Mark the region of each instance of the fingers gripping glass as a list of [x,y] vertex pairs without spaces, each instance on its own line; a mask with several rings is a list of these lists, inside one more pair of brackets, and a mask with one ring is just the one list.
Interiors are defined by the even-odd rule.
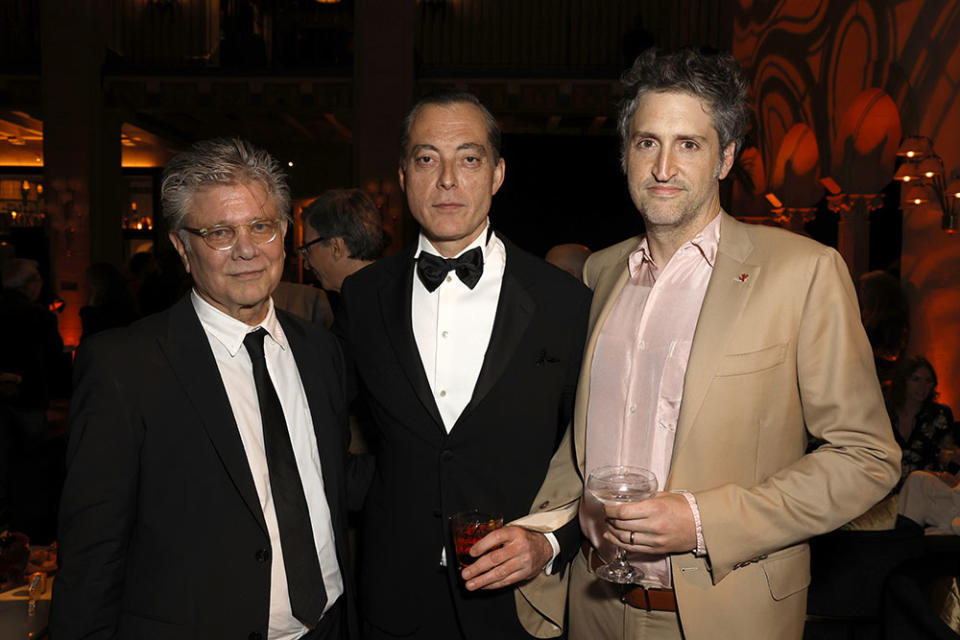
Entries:
[[[653,496],[657,489],[657,478],[651,471],[640,467],[620,466],[605,466],[594,470],[588,477],[587,490],[604,505],[619,505],[641,501]],[[627,561],[625,549],[617,545],[615,559],[595,571],[597,576],[608,581],[621,584],[639,583],[644,576],[642,572]]]
[[278,237],[282,222],[279,218],[263,219],[254,220],[248,223],[236,225],[221,225],[200,229],[188,227],[182,228],[187,232],[201,237],[210,248],[220,251],[232,249],[238,240],[240,229],[245,228],[252,241],[259,245],[270,243]]

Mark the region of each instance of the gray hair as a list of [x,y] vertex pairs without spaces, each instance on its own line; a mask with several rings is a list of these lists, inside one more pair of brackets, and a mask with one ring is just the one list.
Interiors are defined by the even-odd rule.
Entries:
[[663,53],[651,48],[638,56],[632,67],[621,76],[621,83],[624,89],[624,96],[619,108],[617,125],[621,140],[621,166],[626,171],[626,155],[632,119],[643,96],[653,92],[683,92],[707,102],[719,140],[719,157],[718,166],[722,163],[724,150],[731,142],[735,143],[734,159],[738,156],[742,148],[749,115],[749,106],[747,100],[747,86],[737,62],[731,54],[705,53],[692,48],[685,48],[672,53]]
[[480,101],[474,94],[464,91],[455,91],[451,90],[430,94],[420,99],[408,112],[403,121],[400,142],[400,163],[403,167],[407,155],[410,142],[410,133],[414,122],[421,109],[429,105],[448,106],[458,104],[470,104],[476,106],[481,112],[487,132],[487,136],[492,152],[494,164],[498,163],[501,157],[502,139],[501,131],[495,117]]
[[375,260],[380,258],[387,244],[386,235],[381,225],[380,214],[372,198],[363,189],[335,189],[327,191],[303,209],[303,220],[324,240],[336,237],[342,238],[352,258],[363,260]]
[[286,179],[278,161],[267,152],[240,138],[227,139],[220,138],[197,142],[188,150],[175,155],[166,165],[163,172],[160,191],[162,212],[171,232],[182,232],[194,195],[200,190],[211,187],[244,185],[259,181],[273,199],[280,217],[286,222],[290,222],[290,194]]

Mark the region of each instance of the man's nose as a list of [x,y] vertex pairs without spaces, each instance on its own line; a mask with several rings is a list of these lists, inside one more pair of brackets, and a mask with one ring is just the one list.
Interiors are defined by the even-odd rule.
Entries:
[[242,226],[237,228],[237,236],[232,252],[235,258],[248,259],[253,257],[259,253],[259,245],[253,239],[248,227]]
[[656,179],[661,182],[669,181],[675,173],[673,162],[673,154],[667,149],[661,149],[657,155],[655,163],[653,167],[653,174]]
[[457,180],[454,168],[451,163],[443,163],[438,179],[438,187],[447,190],[455,187],[457,183]]

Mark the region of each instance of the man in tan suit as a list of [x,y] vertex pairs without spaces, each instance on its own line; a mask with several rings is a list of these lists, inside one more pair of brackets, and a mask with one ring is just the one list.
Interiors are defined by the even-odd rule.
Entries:
[[[807,539],[850,521],[884,496],[897,480],[900,458],[883,405],[869,346],[860,322],[856,296],[845,264],[834,250],[784,230],[742,224],[721,210],[717,183],[728,174],[741,144],[747,113],[745,84],[732,57],[686,50],[673,54],[644,53],[624,77],[625,97],[619,120],[624,168],[632,198],[645,221],[647,232],[591,256],[583,279],[594,291],[587,344],[578,388],[573,444],[577,469],[557,458],[537,499],[540,504],[564,504],[578,491],[590,471],[604,465],[623,464],[650,468],[663,491],[647,501],[605,508],[588,494],[580,501],[579,516],[587,541],[569,571],[570,640],[610,638],[767,639],[801,638],[810,573]],[[620,587],[597,578],[592,572],[620,546],[645,574],[644,585]],[[545,575],[523,591],[532,608],[520,603],[521,617],[535,626],[533,610],[548,611],[551,603],[538,600]],[[811,437],[820,444],[806,453]]]

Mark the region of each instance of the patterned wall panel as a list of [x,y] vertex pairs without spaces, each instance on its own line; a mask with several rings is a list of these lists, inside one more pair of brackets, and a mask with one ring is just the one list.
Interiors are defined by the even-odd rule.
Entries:
[[[807,124],[816,135],[823,174],[842,173],[850,162],[859,163],[859,178],[848,178],[849,182],[885,184],[889,180],[891,139],[899,132],[929,136],[948,170],[960,168],[960,20],[960,0],[739,0],[732,51],[748,71],[757,115],[756,138],[768,172],[790,128],[797,124]],[[938,370],[942,400],[960,410],[960,253],[960,237],[941,232],[939,214],[931,209],[915,208],[904,211],[901,281],[911,302],[911,334],[908,352],[926,355]]]

